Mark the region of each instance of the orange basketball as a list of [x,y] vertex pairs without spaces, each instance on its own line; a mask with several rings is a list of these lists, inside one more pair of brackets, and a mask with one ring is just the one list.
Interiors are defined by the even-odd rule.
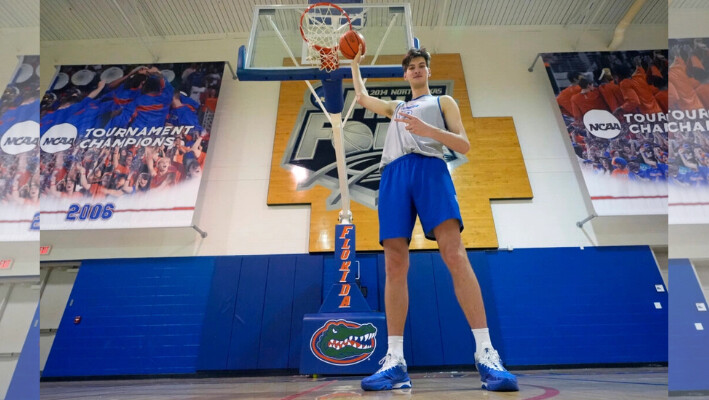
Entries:
[[350,59],[354,59],[359,49],[360,43],[362,47],[362,54],[365,54],[366,48],[364,37],[358,32],[353,30],[349,30],[343,34],[340,38],[339,43],[339,47],[342,54],[345,58]]

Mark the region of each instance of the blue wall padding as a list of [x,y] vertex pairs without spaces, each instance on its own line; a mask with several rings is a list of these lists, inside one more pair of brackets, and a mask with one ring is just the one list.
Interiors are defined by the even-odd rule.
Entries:
[[[186,373],[198,371],[280,369],[299,368],[303,315],[317,312],[336,274],[332,255],[266,255],[87,261],[83,263],[71,295],[44,372],[44,377]],[[667,362],[667,292],[657,292],[654,286],[663,282],[649,247],[645,246],[623,247],[518,249],[511,251],[468,251],[468,255],[481,286],[492,340],[508,366]],[[469,326],[456,299],[451,278],[438,252],[412,252],[409,277],[410,305],[404,332],[404,354],[410,366],[472,365],[475,345]],[[367,303],[376,311],[385,311],[384,296],[385,272],[384,254],[360,254],[363,286],[368,287]],[[84,317],[80,325],[72,323],[76,315]],[[655,309],[654,302],[659,302],[663,308]]]
[[[649,247],[626,247],[530,249],[490,252],[488,258],[491,283],[499,326],[490,326],[499,329],[506,362],[511,365],[575,364],[650,362],[667,362],[667,292],[656,292],[655,284],[664,284]],[[663,309],[656,309],[653,302],[660,302]]]
[[293,292],[293,305],[291,319],[291,327],[288,363],[288,368],[299,368],[302,338],[303,315],[317,312],[323,300],[322,294],[323,280],[323,256],[317,255],[296,255],[294,287]]
[[244,369],[256,369],[258,365],[261,331],[264,308],[265,293],[268,275],[268,257],[254,256],[247,256],[242,261],[241,272],[236,297],[235,315],[233,319],[232,340],[229,349],[229,355],[227,369],[239,370]]
[[444,364],[440,325],[439,321],[442,311],[445,315],[446,310],[439,310],[436,292],[432,258],[435,253],[427,252],[418,252],[410,254],[410,270],[408,282],[409,292],[409,322],[411,327],[410,340],[414,350],[410,365],[424,366]]
[[437,295],[437,303],[439,310],[447,316],[444,318],[439,318],[440,323],[443,363],[447,365],[455,365],[470,364],[474,363],[473,357],[474,347],[471,332],[467,321],[457,301],[454,291],[453,282],[446,266],[439,255],[433,254],[432,257],[435,286],[435,292]]
[[295,277],[295,256],[272,256],[269,260],[267,282],[264,303],[264,309],[261,329],[260,348],[258,355],[257,369],[284,369],[288,367],[289,343],[285,341],[291,337],[291,331],[293,295],[293,285]]
[[218,257],[215,261],[211,287],[208,303],[206,308],[197,366],[197,370],[226,370],[229,354],[226,350],[230,346],[234,321],[236,297],[240,276],[242,257],[238,256]]
[[40,331],[39,310],[38,304],[25,341],[6,395],[5,400],[40,400],[39,379],[39,361],[40,357],[39,350]]
[[[89,260],[82,263],[43,373],[43,377],[92,376],[146,374],[189,373],[195,372],[204,315],[210,288],[214,262],[214,257],[191,257],[187,258]],[[82,316],[79,324],[74,323],[75,316]]]
[[[707,302],[693,267],[688,259],[674,259],[669,261],[670,312],[669,323],[669,392],[696,391],[709,391],[709,311],[700,311],[695,304],[702,303],[707,307]],[[696,330],[695,323],[702,323],[704,330]]]

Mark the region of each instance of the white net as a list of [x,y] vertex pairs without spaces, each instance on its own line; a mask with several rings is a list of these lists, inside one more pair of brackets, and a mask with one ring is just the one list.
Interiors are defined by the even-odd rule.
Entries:
[[340,36],[346,31],[351,29],[350,20],[346,12],[339,7],[329,3],[312,5],[301,15],[301,34],[307,43],[309,48],[307,61],[312,62],[319,62],[321,70],[325,70],[331,72],[339,67],[338,49]]

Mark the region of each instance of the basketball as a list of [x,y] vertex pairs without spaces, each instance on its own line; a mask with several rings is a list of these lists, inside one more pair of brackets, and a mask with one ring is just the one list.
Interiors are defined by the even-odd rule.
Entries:
[[348,121],[343,130],[343,141],[345,154],[349,154],[368,150],[372,147],[374,139],[371,129],[360,121]]
[[359,49],[360,43],[362,47],[362,54],[366,54],[366,46],[364,38],[359,32],[353,30],[349,30],[343,34],[340,38],[339,43],[340,50],[343,56],[348,59],[354,59]]

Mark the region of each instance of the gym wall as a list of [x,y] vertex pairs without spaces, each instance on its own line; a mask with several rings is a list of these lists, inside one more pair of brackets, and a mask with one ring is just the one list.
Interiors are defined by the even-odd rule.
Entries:
[[[575,223],[591,214],[584,200],[583,186],[572,158],[543,65],[539,63],[531,74],[527,70],[538,52],[603,50],[610,41],[613,31],[544,29],[529,30],[446,30],[439,36],[429,31],[416,31],[421,43],[435,52],[461,54],[474,116],[511,116],[514,120],[534,195],[534,200],[493,202],[493,211],[500,247],[529,248],[575,246],[648,244],[664,246],[667,242],[666,219],[661,217],[633,218],[599,218],[579,229]],[[241,82],[224,79],[215,125],[216,135],[206,167],[196,214],[196,224],[210,235],[203,240],[191,228],[147,229],[136,231],[42,232],[41,243],[53,245],[53,253],[41,260],[94,259],[128,257],[305,253],[308,247],[309,208],[305,206],[267,207],[266,200],[279,90],[279,82]],[[220,38],[200,37],[190,41],[122,40],[42,42],[42,88],[48,87],[55,64],[146,63],[157,57],[159,62],[225,60],[236,63],[236,49],[246,41],[245,37]],[[666,48],[666,26],[629,27],[622,49]]]

